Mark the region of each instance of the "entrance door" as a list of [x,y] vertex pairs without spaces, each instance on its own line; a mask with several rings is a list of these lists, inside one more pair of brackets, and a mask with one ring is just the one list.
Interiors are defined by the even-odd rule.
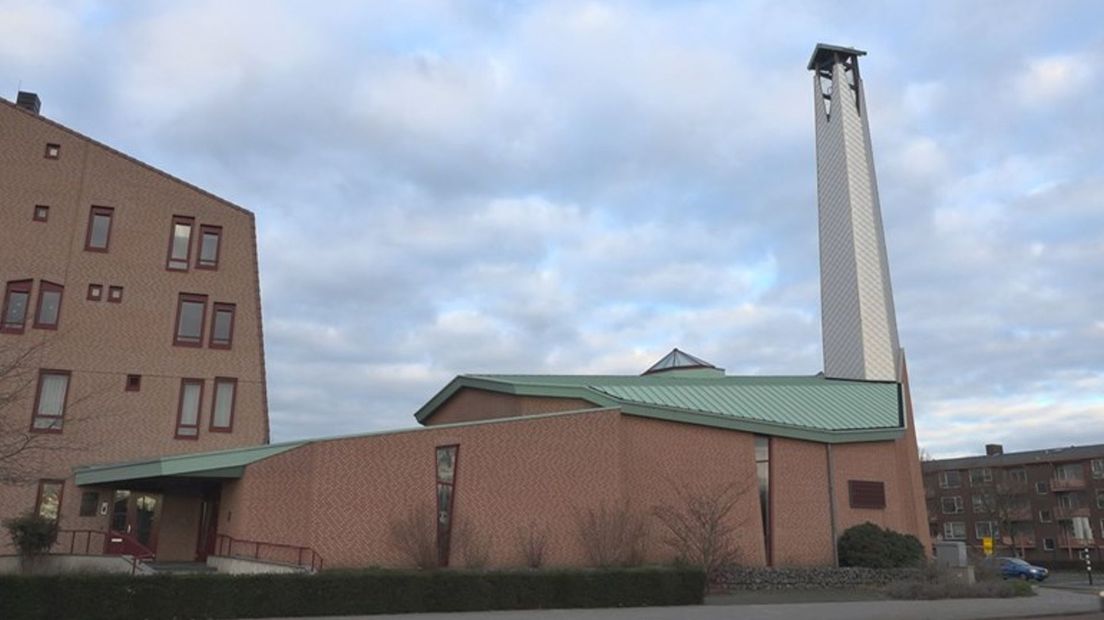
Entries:
[[120,490],[115,491],[110,527],[110,533],[106,553],[127,554],[142,557],[153,557],[156,551],[161,501],[158,495]]
[[207,556],[215,553],[219,508],[219,500],[217,496],[204,498],[201,503],[199,530],[197,539],[196,560],[200,562],[206,561]]

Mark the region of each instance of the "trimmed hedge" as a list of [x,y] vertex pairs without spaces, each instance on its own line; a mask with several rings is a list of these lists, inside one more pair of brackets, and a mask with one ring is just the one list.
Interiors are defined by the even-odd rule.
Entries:
[[877,569],[904,568],[917,567],[924,559],[924,549],[916,537],[882,528],[875,524],[867,522],[847,529],[838,541],[839,564],[843,567],[863,567]]
[[0,617],[6,620],[76,618],[91,620],[167,620],[348,615],[415,612],[471,611],[549,608],[623,607],[702,604],[706,576],[700,569],[651,567],[626,569],[467,572],[463,571],[330,571],[315,575],[164,575],[136,577],[112,575],[0,576]]

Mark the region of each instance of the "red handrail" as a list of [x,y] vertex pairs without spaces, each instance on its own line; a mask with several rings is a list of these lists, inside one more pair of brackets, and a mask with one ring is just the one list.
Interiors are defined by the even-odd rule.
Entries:
[[[311,548],[304,546],[235,538],[225,534],[218,534],[216,540],[216,554],[228,557],[251,558],[256,560],[269,561],[287,564],[291,564],[310,569],[313,573],[322,570],[324,562],[323,557]],[[295,560],[293,561],[286,555],[279,559],[270,556],[278,554],[282,549],[295,552]],[[245,546],[247,552],[251,546],[252,553],[236,552],[235,545],[239,547]],[[262,549],[278,552],[276,553],[262,554]],[[304,561],[304,554],[308,554],[309,563]]]

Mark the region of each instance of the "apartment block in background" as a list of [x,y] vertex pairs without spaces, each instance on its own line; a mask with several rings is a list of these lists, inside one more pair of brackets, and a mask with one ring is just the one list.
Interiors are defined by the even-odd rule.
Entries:
[[1008,453],[998,444],[986,445],[986,455],[929,461],[922,465],[931,537],[946,540],[959,540],[980,551],[983,537],[993,536],[997,554],[1018,556],[1047,565],[1080,562],[1078,553],[1088,548],[1094,561],[1104,560],[1104,444]]
[[[160,487],[137,482],[129,488],[77,488],[72,475],[76,466],[267,444],[268,428],[254,215],[243,209],[41,116],[38,96],[20,92],[16,103],[0,99],[0,304],[0,386],[0,393],[14,398],[0,401],[0,440],[10,446],[28,440],[30,448],[0,463],[0,519],[30,511],[61,520],[62,544],[115,547],[116,552],[155,553],[159,559],[191,559],[204,553],[204,519],[216,512],[218,486],[177,480],[171,497]],[[181,526],[161,534],[163,521]]]

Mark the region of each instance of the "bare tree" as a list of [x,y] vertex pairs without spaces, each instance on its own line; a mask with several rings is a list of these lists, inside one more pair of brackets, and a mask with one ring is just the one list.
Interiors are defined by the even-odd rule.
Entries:
[[715,487],[691,489],[672,483],[671,487],[676,496],[677,501],[671,504],[661,504],[654,507],[652,513],[662,525],[664,533],[662,542],[676,552],[679,561],[702,568],[710,579],[727,566],[735,563],[739,556],[738,530],[746,520],[746,516],[735,518],[732,513],[750,490],[751,485],[733,483]]
[[460,523],[450,542],[459,548],[465,568],[474,569],[482,569],[488,565],[493,541],[490,532],[480,532],[470,520],[465,520]]
[[1031,521],[1033,518],[1030,499],[1030,485],[1024,480],[1014,480],[1006,470],[1002,480],[996,481],[990,486],[979,486],[973,490],[973,512],[977,520],[988,520],[996,525],[997,532],[994,532],[993,538],[1014,553],[1018,548],[1022,552],[1027,541],[1022,534],[1016,531],[1015,524],[1019,522]]
[[517,530],[515,541],[518,549],[527,567],[533,569],[539,568],[544,564],[548,537],[547,529],[539,527],[531,520],[527,526]]
[[626,502],[613,508],[602,503],[599,507],[576,512],[576,528],[579,539],[590,564],[598,567],[621,566],[637,566],[643,562],[645,545],[647,538],[647,525],[643,516],[631,509]]
[[436,532],[435,528],[436,518],[435,512],[427,503],[423,502],[412,507],[407,513],[392,519],[389,524],[390,545],[415,567],[426,570],[437,568]]

